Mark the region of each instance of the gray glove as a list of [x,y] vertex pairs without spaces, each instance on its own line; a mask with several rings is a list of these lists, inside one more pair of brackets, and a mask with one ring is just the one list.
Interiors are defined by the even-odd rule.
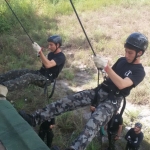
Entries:
[[106,60],[106,59],[99,56],[94,56],[93,61],[94,59],[95,66],[99,69],[104,69],[107,65],[108,64],[108,60]]

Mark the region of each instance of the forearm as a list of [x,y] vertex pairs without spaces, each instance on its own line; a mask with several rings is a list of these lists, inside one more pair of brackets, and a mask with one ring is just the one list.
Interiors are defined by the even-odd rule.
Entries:
[[120,125],[118,130],[117,135],[120,137],[122,130],[122,125]]
[[43,53],[42,51],[39,52],[40,58],[45,67],[46,68],[50,68],[55,66],[56,64],[54,60],[51,60],[51,61],[47,59],[47,58]]
[[39,54],[41,60],[45,67],[48,68],[45,66],[47,66],[49,61],[43,53],[44,52],[40,51]]
[[129,79],[125,78],[125,79],[122,78],[114,72],[114,70],[109,66],[107,66],[106,71],[109,77],[112,81],[118,88],[119,90],[120,88],[120,90],[130,86],[133,84],[131,80],[128,78]]
[[107,66],[107,70],[106,70],[109,77],[116,86],[120,89],[124,88],[123,87],[123,85],[124,83],[122,78],[116,74],[110,66]]

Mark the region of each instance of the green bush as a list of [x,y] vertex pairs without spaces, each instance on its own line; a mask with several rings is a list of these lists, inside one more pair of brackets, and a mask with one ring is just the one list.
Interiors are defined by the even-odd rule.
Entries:
[[11,27],[6,18],[2,16],[1,18],[0,16],[0,33],[3,33],[8,31],[12,28]]

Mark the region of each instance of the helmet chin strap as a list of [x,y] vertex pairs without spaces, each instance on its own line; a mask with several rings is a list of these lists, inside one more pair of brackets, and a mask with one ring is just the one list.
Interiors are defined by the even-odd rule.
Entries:
[[58,47],[57,48],[57,44],[56,45],[55,43],[56,47],[55,51],[52,52],[55,53],[60,46]]
[[136,60],[137,58],[143,55],[143,54],[138,56],[137,54],[139,53],[136,51],[136,55],[132,62],[130,63],[133,64]]
[[137,57],[139,57],[137,54],[139,52],[136,52],[136,55],[132,62],[130,63],[132,64],[136,61]]

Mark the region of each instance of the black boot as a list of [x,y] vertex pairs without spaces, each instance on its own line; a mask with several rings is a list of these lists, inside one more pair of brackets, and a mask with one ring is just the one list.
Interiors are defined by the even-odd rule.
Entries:
[[22,118],[28,122],[31,126],[35,127],[36,125],[36,116],[32,115],[26,113],[25,111],[21,110],[20,112],[19,110],[19,114],[23,117]]

